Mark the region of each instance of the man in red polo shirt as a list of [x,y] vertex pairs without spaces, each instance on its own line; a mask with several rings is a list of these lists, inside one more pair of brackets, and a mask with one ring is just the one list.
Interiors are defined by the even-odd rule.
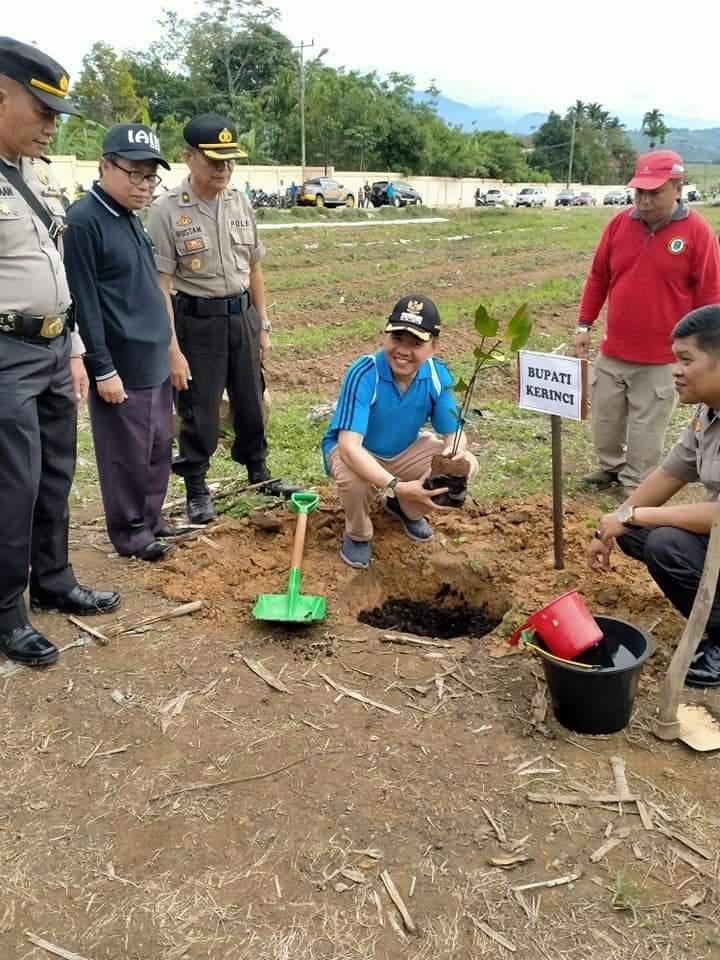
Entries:
[[673,358],[671,332],[675,324],[694,308],[720,302],[720,249],[717,238],[707,221],[682,203],[682,187],[685,170],[682,158],[671,150],[656,150],[638,157],[635,175],[628,185],[635,189],[635,206],[616,215],[606,226],[594,256],[581,301],[574,343],[576,356],[587,358],[592,328],[607,298],[607,319],[598,355],[590,373],[592,438],[600,468],[584,478],[585,482],[600,487],[620,482],[626,493],[636,488],[660,462],[665,434],[675,400],[672,376]]

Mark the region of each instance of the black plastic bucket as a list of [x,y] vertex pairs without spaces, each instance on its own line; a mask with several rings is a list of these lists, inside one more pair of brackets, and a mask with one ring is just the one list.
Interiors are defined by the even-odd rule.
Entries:
[[[594,616],[603,633],[603,638],[597,645],[575,658],[576,662],[592,665],[592,670],[553,661],[542,657],[546,680],[551,696],[553,713],[560,724],[573,731],[585,734],[606,734],[616,732],[627,726],[631,715],[642,666],[652,650],[648,636],[636,626],[612,617]],[[536,634],[536,642],[543,647],[541,640]]]

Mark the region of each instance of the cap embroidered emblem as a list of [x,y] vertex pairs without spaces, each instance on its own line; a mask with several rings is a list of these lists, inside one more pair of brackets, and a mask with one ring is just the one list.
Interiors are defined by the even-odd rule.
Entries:
[[417,314],[421,313],[423,308],[423,302],[419,301],[410,300],[408,303],[406,308],[410,313]]
[[231,132],[227,128],[223,128],[218,135],[218,140],[222,143],[231,143],[233,138]]
[[177,225],[182,226],[186,226],[192,224],[192,218],[185,216],[181,216],[177,221]]
[[675,237],[669,241],[668,245],[668,249],[670,253],[676,255],[680,254],[684,252],[686,248],[686,244],[683,238]]
[[646,166],[639,172],[640,175],[649,174],[651,173],[650,167]]
[[59,88],[64,92],[68,91],[69,83],[69,79],[66,75],[62,75],[59,80],[58,83]]

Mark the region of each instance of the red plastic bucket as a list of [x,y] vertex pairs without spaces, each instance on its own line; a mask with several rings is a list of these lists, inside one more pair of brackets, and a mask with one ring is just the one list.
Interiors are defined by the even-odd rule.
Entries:
[[509,642],[515,646],[518,642],[522,631],[531,628],[537,632],[550,652],[561,658],[572,659],[599,643],[602,638],[602,632],[577,590],[571,590],[553,601],[530,617],[527,622],[512,635]]

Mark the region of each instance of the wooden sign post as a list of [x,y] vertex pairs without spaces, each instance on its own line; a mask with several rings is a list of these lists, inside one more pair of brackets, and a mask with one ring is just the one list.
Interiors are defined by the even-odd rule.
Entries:
[[519,378],[519,408],[550,414],[551,431],[554,550],[555,569],[564,570],[563,486],[562,481],[562,418],[580,421],[585,419],[587,414],[587,361],[569,357],[521,350],[518,355]]

